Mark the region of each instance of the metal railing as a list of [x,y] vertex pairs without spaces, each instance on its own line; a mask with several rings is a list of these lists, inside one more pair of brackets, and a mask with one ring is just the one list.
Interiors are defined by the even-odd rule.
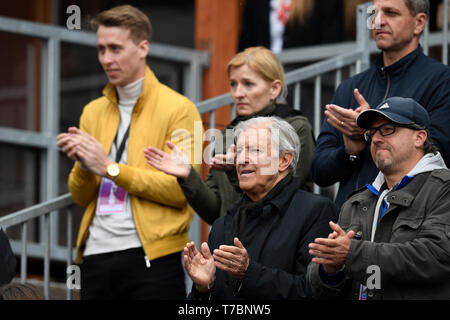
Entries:
[[[27,278],[27,261],[29,245],[27,239],[27,232],[28,226],[31,220],[44,217],[44,226],[43,241],[39,244],[33,244],[35,251],[41,251],[44,263],[44,298],[50,299],[50,265],[52,245],[50,239],[51,235],[50,228],[50,213],[56,210],[65,209],[67,216],[67,242],[64,250],[67,266],[73,265],[72,264],[74,254],[73,249],[72,236],[72,211],[73,201],[70,194],[66,194],[56,198],[16,212],[0,218],[0,226],[5,229],[17,225],[21,227],[21,244],[19,248],[15,248],[16,243],[12,243],[13,250],[17,252],[20,248],[20,281],[24,284]],[[66,288],[66,296],[68,300],[72,298],[72,291]]]
[[[329,59],[286,73],[286,83],[292,87],[293,107],[299,110],[301,105],[301,83],[308,80],[313,80],[314,100],[314,115],[313,128],[316,138],[319,134],[322,118],[321,100],[322,92],[322,76],[328,73],[332,73],[334,77],[334,85],[335,89],[344,79],[345,69],[350,69],[347,73],[349,77],[368,68],[371,54],[374,45],[369,36],[369,30],[366,26],[367,10],[370,4],[366,3],[357,7],[357,42],[346,48],[352,48],[347,52],[341,52],[348,44],[339,45],[335,47],[340,54]],[[73,204],[69,194],[62,196],[35,206],[17,212],[0,219],[0,225],[5,228],[15,225],[22,225],[21,245],[13,243],[13,249],[21,254],[21,280],[26,281],[26,261],[27,255],[26,232],[26,225],[29,220],[41,216],[45,217],[44,229],[48,231],[52,223],[48,216],[52,211],[67,209],[67,216],[72,217],[70,209]],[[197,107],[200,113],[210,113],[210,128],[216,128],[216,110],[222,107],[232,105],[231,119],[235,117],[236,111],[230,94],[225,94],[197,103]],[[48,284],[49,280],[48,260],[55,256],[61,259],[64,256],[68,265],[72,263],[73,251],[66,248],[59,253],[60,248],[50,242],[50,236],[46,236],[44,243],[37,247],[44,252],[44,265],[47,266],[44,273],[44,280],[46,288],[45,297],[49,298]],[[443,46],[443,54],[442,61],[448,64],[448,51],[444,47],[448,47],[449,35],[447,29],[440,33],[429,34],[427,28],[421,41],[426,54],[430,46]],[[26,138],[33,138],[31,143],[40,144],[39,139],[43,138],[47,139],[43,146],[48,146],[54,139],[52,135],[38,136],[29,133]],[[294,62],[293,51],[280,53],[280,59],[289,62]],[[309,54],[315,53],[318,48],[308,48],[304,49],[296,49],[295,52],[299,53],[303,51]],[[72,248],[72,243],[69,239],[72,235],[68,228],[68,248]],[[448,14],[444,20],[444,26],[448,26]],[[448,12],[448,2],[444,6],[444,13]],[[25,139],[23,134],[15,138]],[[56,149],[53,143],[49,148]],[[327,45],[331,52],[333,47]],[[70,299],[70,291],[66,297]],[[1,30],[1,18],[0,20],[0,32]],[[316,57],[323,57],[317,54]],[[71,225],[71,218],[69,220]]]

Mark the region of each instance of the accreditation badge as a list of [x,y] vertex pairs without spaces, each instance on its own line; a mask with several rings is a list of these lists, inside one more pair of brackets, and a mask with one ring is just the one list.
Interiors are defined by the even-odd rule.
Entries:
[[127,191],[124,189],[118,186],[112,181],[106,178],[102,178],[98,197],[97,201],[97,205],[96,214],[99,215],[124,214],[126,211],[126,207]]
[[367,287],[361,284],[360,287],[359,300],[367,300]]

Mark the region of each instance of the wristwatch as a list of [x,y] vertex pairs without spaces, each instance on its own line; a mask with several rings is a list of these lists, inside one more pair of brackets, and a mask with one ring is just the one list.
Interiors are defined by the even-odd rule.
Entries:
[[109,178],[114,181],[116,180],[120,172],[120,169],[118,164],[113,162],[107,166],[106,171],[108,178]]

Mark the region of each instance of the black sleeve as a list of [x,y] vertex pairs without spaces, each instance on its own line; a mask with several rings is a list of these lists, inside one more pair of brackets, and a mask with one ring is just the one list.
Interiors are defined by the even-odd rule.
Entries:
[[4,231],[0,227],[0,285],[6,284],[10,282],[14,276],[15,273],[16,263],[15,257],[13,253],[8,239]]
[[221,202],[219,194],[218,186],[212,174],[208,174],[208,179],[204,182],[199,174],[194,170],[192,168],[187,180],[178,179],[178,182],[184,193],[188,202],[198,215],[210,225],[220,216],[220,208]]

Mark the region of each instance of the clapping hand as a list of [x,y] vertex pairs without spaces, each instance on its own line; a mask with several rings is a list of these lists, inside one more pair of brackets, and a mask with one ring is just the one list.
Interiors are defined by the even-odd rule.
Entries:
[[79,161],[82,167],[89,170],[99,176],[106,177],[106,168],[111,162],[108,158],[102,145],[97,139],[75,127],[70,127],[67,133],[62,133],[57,136],[57,145],[71,160]]
[[323,238],[316,238],[313,243],[309,243],[309,253],[315,258],[312,258],[312,262],[323,265],[326,272],[329,273],[336,273],[345,263],[347,257],[351,242],[354,236],[354,231],[351,230],[347,233],[337,224],[330,221],[330,226],[333,231],[328,237],[327,239]]
[[359,107],[354,110],[345,108],[332,104],[326,105],[326,109],[325,113],[328,123],[342,133],[346,152],[354,155],[358,154],[365,148],[366,144],[363,136],[364,130],[357,126],[356,121],[357,118],[360,113],[365,110],[370,109],[370,106],[358,89],[354,89],[354,94],[355,98],[359,105]]
[[182,151],[178,149],[176,145],[167,140],[166,145],[172,150],[172,154],[169,154],[157,148],[151,146],[147,147],[144,151],[144,155],[150,165],[163,172],[170,175],[174,176],[178,178],[186,179],[188,177],[192,167],[189,159]]
[[218,247],[220,248],[214,250],[213,255],[215,262],[216,267],[228,273],[232,277],[240,279],[244,279],[249,263],[249,259],[248,252],[238,238],[234,238],[234,246],[222,245]]
[[191,243],[187,243],[184,249],[184,266],[186,271],[194,283],[199,287],[205,287],[214,281],[216,269],[213,258],[211,254],[207,242],[202,243],[200,253],[197,249],[194,242],[189,242]]

